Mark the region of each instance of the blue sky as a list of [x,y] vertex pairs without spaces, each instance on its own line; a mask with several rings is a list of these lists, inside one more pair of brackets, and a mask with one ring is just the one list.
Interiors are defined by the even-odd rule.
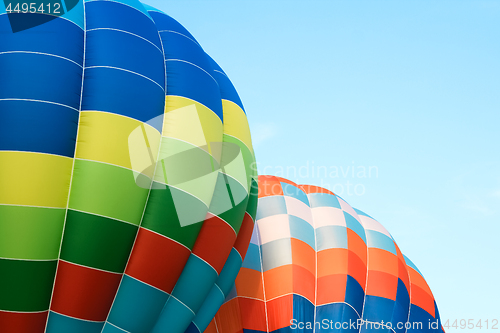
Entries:
[[499,319],[498,302],[500,211],[500,1],[292,1],[234,1],[153,0],[148,3],[161,9],[182,23],[229,75],[241,96],[249,118],[260,172],[279,174],[299,183],[322,185],[335,191],[355,207],[364,211],[382,223],[391,233],[404,253],[417,265],[426,278],[436,298],[443,319]]

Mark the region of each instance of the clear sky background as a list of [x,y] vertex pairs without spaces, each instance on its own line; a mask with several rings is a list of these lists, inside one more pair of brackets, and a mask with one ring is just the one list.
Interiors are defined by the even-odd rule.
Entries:
[[226,1],[150,0],[149,4],[161,9],[186,26],[204,48],[224,69],[235,85],[245,106],[251,127],[260,173],[276,174],[300,183],[321,185],[334,191],[355,207],[374,217],[389,230],[402,250],[419,268],[427,280],[437,301],[443,319],[500,319],[499,291],[500,253],[500,1],[356,1],[230,0]]

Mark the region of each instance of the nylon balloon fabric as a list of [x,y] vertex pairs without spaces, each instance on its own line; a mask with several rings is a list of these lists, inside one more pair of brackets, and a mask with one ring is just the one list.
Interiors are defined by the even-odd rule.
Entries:
[[206,328],[205,333],[320,332],[385,332],[390,333],[443,332],[437,307],[432,293],[422,275],[413,263],[403,255],[391,235],[381,224],[365,213],[353,208],[340,197],[325,189],[316,186],[298,185],[283,178],[271,176],[259,176],[259,200],[253,235],[241,269],[236,279],[234,287],[227,295],[214,319]]
[[[257,202],[257,181],[249,126],[241,100],[227,75],[205,52],[193,36],[179,23],[164,13],[134,0],[100,1],[79,1],[67,14],[16,30],[10,26],[9,14],[1,2],[0,12],[0,333],[45,333],[184,332],[199,313],[207,297],[222,284],[232,286],[251,238]],[[30,14],[30,18],[45,14]]]

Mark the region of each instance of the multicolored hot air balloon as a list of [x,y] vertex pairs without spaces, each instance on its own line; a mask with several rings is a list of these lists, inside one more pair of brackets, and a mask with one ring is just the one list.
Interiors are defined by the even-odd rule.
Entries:
[[[43,13],[11,13],[0,1],[0,333],[43,333],[184,332],[221,279],[232,285],[252,234],[257,197],[254,157],[246,114],[237,93],[225,73],[205,52],[189,32],[169,16],[136,0],[92,1],[75,2],[63,16],[46,19]],[[10,24],[33,20],[21,27]]]
[[[255,227],[250,245],[234,287],[228,291],[221,307],[204,333],[313,332],[385,332],[390,333],[443,332],[437,307],[431,291],[421,274],[411,261],[404,257],[390,234],[380,223],[361,211],[354,209],[341,198],[328,190],[313,186],[298,185],[286,179],[270,176],[259,176],[259,197]],[[207,298],[206,307],[211,307]]]

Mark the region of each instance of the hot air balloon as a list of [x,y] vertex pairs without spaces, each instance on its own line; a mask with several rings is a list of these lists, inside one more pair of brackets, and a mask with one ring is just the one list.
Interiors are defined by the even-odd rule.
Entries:
[[164,13],[135,0],[73,2],[62,15],[46,17],[47,13],[18,13],[0,3],[0,333],[185,332],[220,277],[236,275],[251,237],[257,198],[256,175],[252,166],[254,158],[249,128],[243,105],[227,75],[203,50],[194,37],[179,23]]
[[[325,189],[314,186],[298,185],[286,179],[270,176],[259,176],[259,200],[254,230],[249,248],[233,288],[226,293],[224,301],[218,303],[220,309],[206,328],[205,333],[312,332],[443,332],[435,300],[425,280],[412,262],[404,256],[388,231],[377,221],[363,212],[353,208],[340,197]],[[213,303],[207,298],[205,307],[214,309]]]

